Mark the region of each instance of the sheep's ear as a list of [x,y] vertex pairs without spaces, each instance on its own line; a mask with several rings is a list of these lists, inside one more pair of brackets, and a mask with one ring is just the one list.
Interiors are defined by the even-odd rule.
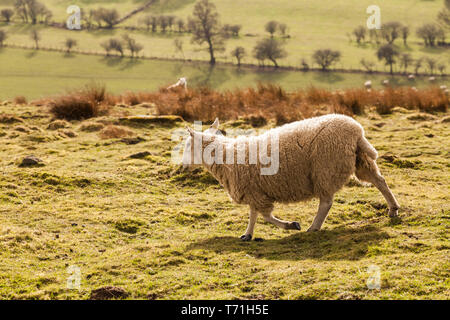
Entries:
[[214,122],[211,126],[211,128],[218,129],[219,127],[219,120],[217,117]]
[[187,126],[186,125],[186,129],[192,138],[194,135],[194,130],[191,128]]

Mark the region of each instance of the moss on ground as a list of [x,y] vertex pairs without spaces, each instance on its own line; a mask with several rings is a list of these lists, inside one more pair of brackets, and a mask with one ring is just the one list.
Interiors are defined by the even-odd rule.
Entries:
[[[0,114],[8,114],[21,121],[22,126],[35,129],[28,132],[14,131],[16,123],[0,123],[0,177],[0,297],[4,299],[88,299],[92,290],[105,286],[117,286],[125,289],[131,299],[265,299],[449,299],[449,217],[449,126],[438,120],[448,115],[436,115],[436,120],[410,121],[401,112],[379,117],[369,116],[357,118],[366,129],[367,136],[383,157],[377,162],[401,205],[401,220],[389,220],[384,199],[374,187],[352,180],[338,195],[322,231],[313,234],[281,230],[259,219],[254,235],[264,241],[241,242],[237,237],[246,229],[248,209],[231,203],[227,195],[211,176],[200,170],[185,174],[171,162],[171,152],[176,143],[170,139],[173,131],[185,125],[176,122],[173,127],[159,125],[132,127],[141,139],[133,144],[120,139],[101,140],[96,132],[82,131],[80,121],[68,124],[76,133],[77,137],[56,136],[55,131],[47,130],[52,120],[41,107],[0,105]],[[276,206],[275,215],[285,219],[300,221],[304,231],[313,220],[318,202],[314,200],[309,202]],[[381,290],[369,290],[366,285],[370,265],[379,266],[381,274]],[[73,291],[67,288],[68,269],[72,265],[81,269],[81,289]],[[31,154],[43,160],[44,167],[18,168],[21,159]],[[144,158],[133,159],[128,156],[146,151],[152,153]],[[129,108],[131,115],[144,114],[145,110]],[[385,124],[381,127],[374,126],[380,122]]]

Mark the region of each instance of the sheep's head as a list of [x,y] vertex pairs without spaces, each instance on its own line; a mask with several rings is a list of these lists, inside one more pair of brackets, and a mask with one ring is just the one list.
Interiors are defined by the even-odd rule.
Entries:
[[199,132],[195,131],[189,127],[186,128],[189,134],[188,138],[186,139],[185,146],[182,159],[182,164],[184,169],[193,169],[199,166],[203,161],[203,144],[211,142],[218,135],[224,135],[223,131],[219,130],[219,120],[216,118],[213,124],[208,129],[203,132]]

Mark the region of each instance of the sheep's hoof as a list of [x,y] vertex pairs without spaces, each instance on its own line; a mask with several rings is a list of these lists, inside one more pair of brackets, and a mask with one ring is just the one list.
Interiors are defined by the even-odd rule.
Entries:
[[245,234],[243,235],[239,238],[243,241],[250,241],[252,239],[252,235],[248,234]]
[[291,222],[289,225],[289,229],[297,230],[301,230],[301,227],[299,223],[297,222]]
[[397,218],[398,216],[398,209],[393,209],[388,211],[390,212],[388,213],[390,218]]

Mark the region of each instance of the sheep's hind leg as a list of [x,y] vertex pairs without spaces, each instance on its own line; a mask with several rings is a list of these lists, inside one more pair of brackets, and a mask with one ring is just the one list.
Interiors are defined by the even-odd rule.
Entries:
[[332,205],[333,197],[321,197],[318,212],[312,224],[308,230],[308,232],[318,231],[321,227],[328,214],[330,209]]
[[269,222],[281,228],[288,230],[300,230],[301,228],[299,223],[294,221],[294,222],[287,221],[281,220],[273,216],[272,211],[272,210],[268,211],[262,211],[263,218],[268,222]]
[[398,213],[399,205],[395,197],[390,189],[387,184],[383,176],[377,172],[370,172],[370,173],[367,178],[382,194],[386,200],[388,204],[389,208],[389,216],[392,218],[398,217]]
[[252,238],[254,230],[255,225],[257,218],[258,213],[255,209],[251,208],[250,209],[250,214],[248,226],[244,235],[243,235],[239,238],[244,241],[250,241]]

